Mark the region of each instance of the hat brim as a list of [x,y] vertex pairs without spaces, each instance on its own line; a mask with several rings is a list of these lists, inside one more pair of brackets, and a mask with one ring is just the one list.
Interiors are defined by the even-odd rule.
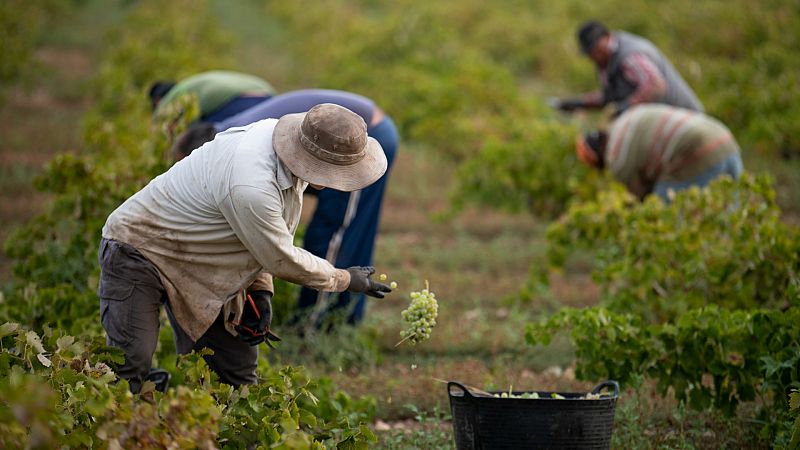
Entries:
[[315,157],[305,150],[300,140],[300,128],[306,113],[286,114],[279,119],[274,129],[272,143],[274,149],[278,156],[294,175],[308,183],[347,192],[363,189],[376,181],[386,172],[388,164],[385,154],[381,146],[374,138],[368,137],[364,158],[356,163],[349,165],[337,165],[323,161]]

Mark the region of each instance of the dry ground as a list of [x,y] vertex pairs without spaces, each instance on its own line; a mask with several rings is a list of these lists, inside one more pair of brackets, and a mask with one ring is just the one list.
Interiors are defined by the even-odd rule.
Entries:
[[[83,49],[46,46],[35,53],[33,60],[35,68],[29,78],[5,91],[0,106],[0,162],[0,241],[5,241],[12,229],[26,222],[40,211],[47,196],[37,191],[33,185],[33,180],[55,154],[78,149],[81,141],[81,119],[91,104],[83,92],[83,87],[93,71],[91,56]],[[3,254],[0,258],[0,283],[10,280],[10,262]]]

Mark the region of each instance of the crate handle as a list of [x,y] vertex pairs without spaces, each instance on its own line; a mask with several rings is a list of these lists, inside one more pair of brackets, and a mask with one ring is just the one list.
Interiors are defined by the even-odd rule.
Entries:
[[593,388],[591,391],[592,394],[599,394],[602,389],[605,388],[613,389],[613,397],[619,397],[619,385],[617,381],[611,380],[606,381],[602,382]]
[[[448,381],[448,392],[450,396],[469,397],[475,397],[471,393],[465,386],[460,383],[456,381]],[[461,391],[461,392],[456,391],[452,390],[455,388]]]

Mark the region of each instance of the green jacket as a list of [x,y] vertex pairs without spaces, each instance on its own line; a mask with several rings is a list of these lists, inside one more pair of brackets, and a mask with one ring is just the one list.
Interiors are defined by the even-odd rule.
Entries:
[[212,113],[233,99],[244,94],[267,95],[275,95],[275,90],[269,83],[259,77],[230,71],[208,71],[190,77],[180,81],[161,99],[154,113],[159,117],[171,102],[184,95],[193,94],[197,96],[202,117]]

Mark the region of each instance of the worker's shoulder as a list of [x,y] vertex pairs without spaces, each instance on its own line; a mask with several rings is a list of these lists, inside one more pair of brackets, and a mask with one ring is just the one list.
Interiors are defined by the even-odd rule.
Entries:
[[629,107],[616,121],[639,120],[648,118],[669,116],[683,112],[689,112],[688,110],[670,105],[661,103],[643,103]]
[[233,185],[245,184],[261,185],[265,178],[274,179],[278,162],[272,144],[272,137],[274,128],[278,121],[277,119],[266,119],[241,127],[236,127],[219,134],[215,140],[219,139],[221,145],[227,147],[224,151],[229,152],[234,172],[231,180]]
[[643,36],[626,31],[622,30],[615,30],[613,33],[615,38],[621,41],[619,42],[625,43],[625,41],[632,42],[649,46],[655,47],[655,45],[652,41],[647,38]]
[[201,72],[181,80],[180,84],[190,84],[209,81],[228,80],[251,80],[266,81],[254,75],[247,74],[233,71],[223,70],[212,70],[210,71]]
[[326,103],[343,104],[359,103],[372,105],[374,107],[376,101],[363,95],[348,91],[329,89],[315,88],[313,89],[304,89],[285,92],[272,97],[268,102],[275,103],[305,101],[312,103]]

